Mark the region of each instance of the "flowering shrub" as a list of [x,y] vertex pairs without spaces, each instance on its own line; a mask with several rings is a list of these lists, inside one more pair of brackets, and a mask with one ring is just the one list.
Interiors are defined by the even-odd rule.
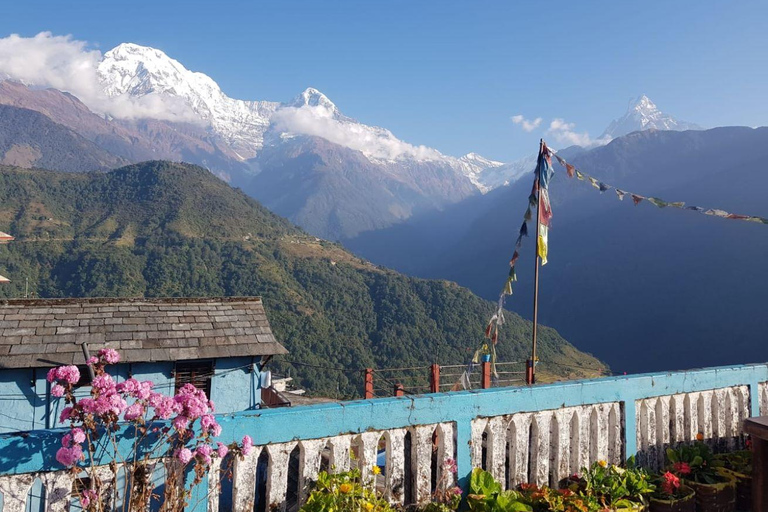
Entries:
[[530,504],[525,502],[522,494],[516,491],[511,490],[503,491],[501,486],[493,477],[490,473],[479,468],[475,468],[471,473],[469,492],[467,496],[467,503],[470,511],[485,512],[530,512],[533,510]]
[[691,445],[682,445],[676,449],[670,448],[666,450],[666,457],[669,464],[670,471],[680,478],[698,483],[709,484],[714,484],[723,481],[723,478],[717,474],[717,467],[722,466],[722,462],[715,459],[712,452],[708,446],[701,442],[696,442]]
[[[363,483],[358,468],[347,472],[331,474],[324,471],[319,474],[316,484],[307,501],[301,508],[301,512],[394,512],[390,505],[377,494],[372,484]],[[378,467],[374,466],[374,474]]]
[[[188,504],[192,488],[200,482],[210,467],[213,457],[224,457],[230,452],[245,455],[252,449],[252,440],[246,435],[241,445],[214,443],[213,438],[222,432],[213,414],[214,406],[203,391],[190,384],[184,385],[175,396],[170,397],[153,390],[153,383],[130,378],[117,384],[105,368],[120,361],[120,354],[112,349],[104,349],[86,362],[94,370],[90,397],[78,399],[72,392],[81,377],[77,366],[64,366],[52,369],[47,374],[52,396],[64,398],[66,406],[61,412],[60,421],[69,421],[69,432],[63,436],[55,458],[60,464],[71,468],[75,479],[86,468],[88,486],[81,491],[79,496],[82,507],[89,512],[106,510],[102,498],[106,484],[95,474],[96,451],[107,451],[109,466],[115,474],[119,464],[129,464],[132,472],[131,478],[126,478],[126,488],[120,495],[125,497],[125,511],[146,510],[151,499],[161,499],[160,511],[181,511]],[[177,463],[169,470],[164,496],[153,495],[150,480],[152,459],[171,456]],[[122,422],[128,422],[127,432],[135,435],[132,454],[124,458],[118,450]],[[189,486],[185,487],[185,472],[192,470],[195,476]]]
[[655,490],[655,486],[651,483],[649,474],[643,469],[636,467],[634,459],[630,458],[626,469],[602,460],[594,463],[590,468],[585,468],[583,478],[585,482],[585,494],[594,496],[603,508],[633,508],[646,503],[649,496]]

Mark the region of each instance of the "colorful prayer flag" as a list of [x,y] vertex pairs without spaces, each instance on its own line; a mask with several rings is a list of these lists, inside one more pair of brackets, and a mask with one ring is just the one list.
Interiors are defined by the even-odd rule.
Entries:
[[537,254],[541,258],[542,266],[547,264],[548,244],[548,227],[545,225],[541,225],[539,228],[539,233],[537,247],[538,245]]
[[527,223],[525,222],[523,222],[520,229],[520,236],[524,236],[527,237],[528,235],[528,230]]
[[615,189],[615,191],[619,199],[619,200],[623,201],[624,197],[626,193],[625,191],[619,189]]
[[652,197],[648,197],[647,200],[656,206],[660,208],[664,208],[664,207],[668,206],[668,203],[660,199]]
[[530,205],[529,206],[527,209],[525,214],[524,215],[524,220],[527,221],[531,220],[532,218],[532,213]]
[[599,189],[601,193],[604,192],[610,188],[611,187],[602,182],[599,182],[598,185],[599,185]]
[[540,187],[542,189],[548,189],[549,182],[551,179],[554,173],[551,162],[551,154],[545,143],[543,146],[538,158],[536,170],[536,176],[539,181]]
[[634,205],[636,206],[645,198],[642,196],[634,194],[630,194],[632,198]]
[[505,283],[504,289],[503,290],[503,294],[508,295],[513,295],[512,282],[512,280],[508,278]]
[[579,171],[577,170],[575,171],[576,175],[576,178],[583,181],[585,176]]
[[515,250],[512,257],[510,261],[510,266],[513,267],[516,263],[519,257],[519,254],[517,250]]
[[681,208],[681,209],[685,207],[685,202],[672,202],[667,205],[669,206],[677,208]]
[[600,189],[600,187],[597,180],[595,178],[588,176],[588,179],[593,187],[597,189]]
[[567,174],[570,178],[574,177],[574,175],[575,167],[572,165],[568,163],[565,164]]
[[541,225],[549,226],[552,216],[552,211],[548,195],[548,191],[545,189],[541,189],[540,194],[541,204],[539,221]]
[[508,276],[508,280],[511,281],[517,281],[517,278],[515,268],[513,265],[510,269]]

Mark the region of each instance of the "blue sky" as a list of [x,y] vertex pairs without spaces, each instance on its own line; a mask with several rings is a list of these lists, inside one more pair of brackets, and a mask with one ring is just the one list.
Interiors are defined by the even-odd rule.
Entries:
[[[473,150],[494,159],[509,160],[533,152],[551,119],[560,118],[577,125],[574,130],[598,137],[611,119],[623,114],[630,99],[644,92],[664,111],[704,126],[768,124],[768,2],[713,1],[643,2],[537,2],[359,1],[296,2],[135,0],[129,3],[85,0],[73,2],[24,0],[0,6],[0,37],[15,33],[30,37],[43,30],[85,41],[104,51],[127,41],[159,48],[191,69],[211,75],[230,97],[287,101],[309,85],[322,90],[346,114],[367,123],[387,127],[406,142],[427,145],[456,156]],[[540,128],[529,133],[509,120],[515,114],[544,119]]]

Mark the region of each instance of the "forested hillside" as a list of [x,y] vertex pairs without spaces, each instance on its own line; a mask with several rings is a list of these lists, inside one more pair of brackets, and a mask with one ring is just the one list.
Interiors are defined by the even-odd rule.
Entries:
[[[432,363],[464,363],[481,340],[484,324],[494,305],[451,282],[411,278],[371,264],[348,253],[338,245],[308,235],[198,166],[151,161],[105,173],[68,173],[0,167],[0,230],[12,233],[18,240],[0,247],[0,273],[13,280],[0,288],[2,296],[19,297],[28,277],[31,290],[43,297],[72,296],[217,296],[262,295],[276,336],[292,352],[277,366],[285,371],[292,360],[315,366],[297,366],[292,371],[302,385],[317,393],[337,391],[348,396],[360,391],[360,379],[356,373],[330,371],[322,367],[388,367]],[[550,328],[540,330],[541,368],[557,375],[575,377],[594,374],[603,364],[576,349]],[[499,342],[499,360],[522,360],[527,355],[531,324],[510,312]]]

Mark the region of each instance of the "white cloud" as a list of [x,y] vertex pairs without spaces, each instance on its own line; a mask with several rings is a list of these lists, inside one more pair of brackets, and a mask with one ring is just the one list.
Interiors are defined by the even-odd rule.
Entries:
[[551,121],[547,133],[553,136],[556,141],[560,144],[569,146],[572,145],[587,147],[607,144],[611,140],[610,138],[592,139],[587,132],[579,132],[575,131],[575,123],[569,123],[561,118],[556,118]]
[[531,132],[540,126],[542,122],[541,116],[533,120],[528,120],[522,115],[516,115],[511,117],[512,122],[521,126],[523,130],[527,132]]
[[0,79],[13,79],[30,86],[52,88],[71,93],[94,111],[120,118],[150,118],[180,121],[199,121],[188,106],[178,99],[149,94],[139,97],[123,95],[109,98],[104,92],[97,74],[97,67],[103,56],[99,50],[90,48],[87,42],[75,40],[70,36],[55,36],[48,32],[42,32],[33,37],[22,37],[16,34],[0,39]]
[[320,137],[334,143],[351,149],[360,151],[370,158],[382,160],[395,160],[402,157],[409,156],[419,160],[433,160],[443,157],[438,151],[424,146],[415,146],[399,140],[388,130],[381,128],[368,126],[336,118],[332,111],[322,106],[303,106],[299,108],[288,107],[279,110],[270,118],[277,130],[286,132]]

